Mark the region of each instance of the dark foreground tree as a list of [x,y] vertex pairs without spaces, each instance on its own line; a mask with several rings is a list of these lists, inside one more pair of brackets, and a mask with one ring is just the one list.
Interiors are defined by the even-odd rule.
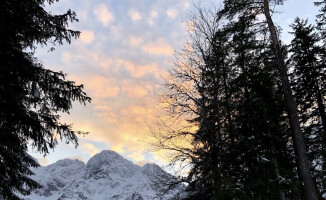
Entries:
[[308,151],[311,162],[314,175],[319,191],[321,192],[325,191],[325,170],[326,160],[325,156],[326,136],[325,138],[326,128],[325,101],[326,92],[325,81],[326,77],[325,72],[326,71],[324,55],[325,55],[325,49],[318,44],[321,43],[321,39],[313,26],[308,24],[307,20],[304,21],[297,18],[292,26],[294,38],[291,43],[290,48],[291,56],[289,60],[289,63],[293,71],[291,77],[295,99],[298,106],[301,125],[304,134],[308,145]]
[[318,1],[314,2],[315,6],[321,6],[320,11],[320,13],[315,17],[317,17],[316,21],[317,23],[317,27],[319,30],[321,34],[322,39],[324,40],[324,45],[326,41],[326,0],[320,0],[322,1]]
[[[302,195],[296,169],[294,156],[293,141],[289,132],[289,125],[286,115],[286,105],[278,72],[276,68],[276,58],[273,52],[272,43],[266,31],[267,27],[266,23],[261,23],[262,27],[253,25],[258,22],[256,17],[246,13],[235,20],[226,21],[218,10],[214,11],[198,8],[196,14],[190,23],[191,27],[190,40],[182,51],[176,55],[175,64],[166,80],[163,98],[168,106],[169,113],[173,120],[182,121],[188,123],[176,123],[172,121],[167,127],[165,123],[153,134],[156,141],[156,147],[174,151],[172,157],[176,164],[185,163],[189,173],[180,179],[188,184],[188,196],[184,198],[190,200],[199,199],[301,199]],[[184,146],[185,141],[190,143]]]
[[26,153],[29,143],[38,151],[46,155],[48,151],[56,146],[57,138],[64,139],[67,143],[71,142],[78,146],[77,132],[72,130],[71,125],[59,122],[60,117],[59,112],[68,113],[72,106],[72,101],[78,101],[84,104],[92,100],[82,91],[83,85],[77,85],[71,81],[65,80],[65,74],[61,72],[55,72],[44,68],[42,64],[33,54],[37,45],[45,46],[49,43],[56,44],[70,43],[72,38],[77,38],[80,33],[67,28],[69,22],[77,21],[75,13],[70,10],[61,15],[54,15],[44,10],[45,3],[51,4],[59,0],[30,0],[26,1],[16,0],[1,0],[0,5],[0,109],[0,195],[3,199],[19,199],[17,194],[28,195],[34,189],[40,186],[28,176],[32,174],[30,167],[37,167],[38,163]]
[[275,25],[271,16],[273,11],[270,9],[271,5],[281,5],[285,0],[262,0],[264,1],[250,0],[243,1],[241,0],[225,0],[224,3],[225,7],[223,12],[231,19],[238,15],[238,16],[242,16],[248,13],[255,16],[261,15],[265,16],[265,21],[268,26],[268,31],[273,45],[274,55],[276,60],[276,64],[275,66],[278,71],[280,80],[281,80],[284,95],[287,107],[288,116],[291,127],[291,130],[294,143],[293,142],[294,147],[297,157],[297,163],[301,179],[302,179],[306,195],[308,199],[313,200],[317,200],[318,196],[315,184],[311,174],[310,165],[306,150],[306,146],[303,135],[301,130],[297,108],[292,92],[287,71],[287,67],[285,63],[285,58],[281,49],[281,43],[279,39],[279,35]]

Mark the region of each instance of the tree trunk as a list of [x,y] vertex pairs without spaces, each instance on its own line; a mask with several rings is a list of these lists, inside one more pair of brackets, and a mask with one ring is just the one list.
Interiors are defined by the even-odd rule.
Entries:
[[310,170],[310,166],[305,147],[305,142],[301,131],[297,109],[292,93],[292,90],[290,86],[287,70],[282,53],[280,44],[277,35],[276,29],[272,20],[270,13],[269,0],[264,0],[264,12],[267,22],[273,44],[275,56],[276,56],[277,65],[280,76],[287,105],[289,114],[290,124],[295,146],[294,147],[297,153],[298,166],[303,182],[305,190],[306,195],[309,200],[318,200],[318,194],[313,180],[311,174]]

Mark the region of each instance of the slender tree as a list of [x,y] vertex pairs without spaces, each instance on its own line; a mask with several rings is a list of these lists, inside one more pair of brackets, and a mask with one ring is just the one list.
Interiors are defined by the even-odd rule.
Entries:
[[33,146],[37,151],[46,155],[49,149],[54,148],[57,143],[57,137],[78,145],[77,132],[72,129],[71,125],[59,122],[61,112],[69,113],[72,106],[72,101],[76,100],[84,104],[91,100],[83,91],[83,85],[77,85],[73,82],[65,79],[66,75],[62,72],[55,72],[44,68],[42,63],[32,54],[37,45],[57,44],[70,43],[71,39],[79,37],[79,32],[68,29],[68,22],[77,21],[75,13],[70,10],[61,15],[55,15],[47,12],[44,8],[46,3],[53,4],[56,0],[31,0],[27,1],[13,0],[2,0],[0,4],[0,61],[0,137],[0,197],[11,200],[20,199],[17,194],[28,195],[34,189],[40,186],[28,176],[32,174],[30,167],[37,167],[38,163],[26,153],[29,144]]
[[324,186],[322,186],[325,181],[324,178],[323,168],[325,167],[325,151],[326,139],[325,141],[326,125],[325,106],[324,97],[326,96],[325,85],[325,79],[324,48],[318,45],[322,41],[321,40],[314,27],[308,24],[307,20],[300,20],[298,17],[291,26],[293,30],[294,39],[292,41],[290,47],[291,56],[289,62],[293,70],[291,76],[294,94],[295,99],[299,108],[300,119],[302,124],[303,131],[308,142],[308,151],[310,155],[314,170],[314,174],[319,186],[319,190],[323,191]]

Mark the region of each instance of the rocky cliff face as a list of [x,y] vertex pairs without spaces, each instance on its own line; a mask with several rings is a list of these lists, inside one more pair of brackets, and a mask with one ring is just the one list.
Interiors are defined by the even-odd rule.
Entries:
[[178,199],[178,193],[183,190],[183,186],[179,185],[176,189],[168,192],[163,195],[162,192],[164,188],[159,181],[171,181],[174,177],[167,173],[158,166],[154,164],[147,164],[142,167],[135,165],[118,154],[113,151],[105,150],[91,158],[86,165],[82,161],[65,159],[45,167],[41,167],[34,170],[35,174],[33,178],[41,184],[43,188],[32,193],[27,199],[34,200],[44,199],[45,200],[82,200],[86,199],[95,200],[145,200],[168,199]]

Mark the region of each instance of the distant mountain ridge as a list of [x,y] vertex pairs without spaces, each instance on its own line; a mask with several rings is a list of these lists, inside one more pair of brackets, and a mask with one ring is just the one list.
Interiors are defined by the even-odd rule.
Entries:
[[169,181],[175,178],[163,170],[155,164],[147,164],[141,167],[134,164],[117,153],[109,150],[105,150],[100,153],[95,155],[85,164],[78,160],[72,160],[68,159],[60,160],[53,164],[35,169],[33,179],[39,182],[43,187],[25,198],[29,200],[100,200],[159,200],[178,199],[178,193],[183,190],[184,186],[180,185],[174,190],[161,194],[164,188],[160,185],[158,180],[165,180]]

